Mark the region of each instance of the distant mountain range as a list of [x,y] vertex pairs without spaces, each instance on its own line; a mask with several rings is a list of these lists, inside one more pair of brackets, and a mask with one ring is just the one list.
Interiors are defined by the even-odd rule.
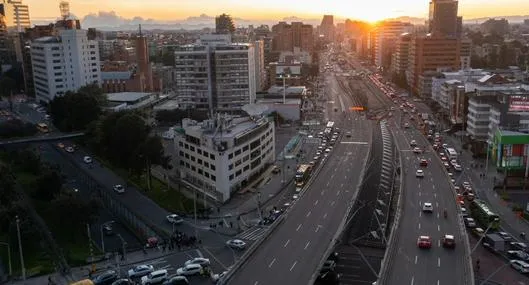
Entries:
[[[182,29],[189,30],[198,30],[206,28],[214,28],[215,17],[204,14],[197,16],[189,17],[183,20],[165,20],[145,19],[139,16],[132,18],[126,18],[119,16],[115,11],[99,11],[99,12],[86,15],[81,20],[83,28],[95,28],[106,31],[127,30],[137,30],[140,23],[145,30],[178,30]],[[279,20],[250,20],[238,18],[234,18],[236,26],[246,26],[251,25],[258,26],[262,24],[271,26],[275,24],[279,21],[285,21],[290,22],[295,21],[299,21],[316,26],[321,23],[321,19],[305,19],[294,16],[290,16]],[[425,24],[426,19],[415,17],[404,16],[390,20],[396,20],[405,22],[409,22],[415,25],[421,25]],[[507,19],[511,23],[520,23],[525,19],[529,19],[529,16],[499,16],[494,18],[498,19],[503,18]],[[464,24],[471,24],[482,23],[491,17],[483,17],[472,19],[464,19]],[[33,24],[48,24],[57,20],[50,18],[43,18],[39,19],[33,19]],[[335,23],[339,23],[345,21],[345,19],[335,19]]]

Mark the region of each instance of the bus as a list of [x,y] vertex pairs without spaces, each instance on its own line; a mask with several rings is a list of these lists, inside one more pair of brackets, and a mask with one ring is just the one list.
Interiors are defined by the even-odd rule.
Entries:
[[447,148],[446,150],[447,156],[448,156],[450,160],[456,160],[458,156],[458,155],[457,151],[453,148]]
[[326,126],[326,128],[330,128],[332,131],[332,129],[334,126],[334,122],[333,121],[329,121]]
[[500,225],[500,221],[499,216],[490,210],[488,205],[482,200],[475,199],[470,203],[470,207],[471,215],[477,222],[481,227],[485,229],[490,227],[490,229],[495,230],[499,229]]
[[310,176],[312,170],[312,166],[308,164],[302,164],[301,166],[300,164],[296,172],[295,177],[296,192],[300,192],[303,187],[308,180]]
[[48,125],[44,123],[39,123],[37,124],[37,128],[40,132],[44,133],[48,133],[49,131]]

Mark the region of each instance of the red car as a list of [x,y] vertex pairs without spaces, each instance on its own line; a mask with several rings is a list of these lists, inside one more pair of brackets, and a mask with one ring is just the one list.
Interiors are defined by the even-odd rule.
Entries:
[[425,167],[428,166],[428,161],[425,159],[421,159],[420,161],[420,165],[421,167]]
[[419,236],[418,241],[417,239],[417,244],[419,248],[421,248],[430,249],[432,246],[432,242],[430,237],[428,236]]

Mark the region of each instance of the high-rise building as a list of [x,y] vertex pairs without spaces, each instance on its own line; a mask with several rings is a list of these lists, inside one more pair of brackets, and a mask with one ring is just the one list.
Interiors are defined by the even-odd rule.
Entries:
[[36,39],[31,45],[31,58],[36,97],[38,101],[47,102],[51,101],[54,97],[63,95],[68,91],[74,91],[84,86],[94,83],[100,85],[101,80],[99,57],[99,52],[97,42],[88,40],[86,30],[72,29],[59,31],[59,36],[49,36]]
[[176,91],[179,102],[183,108],[216,111],[239,111],[242,106],[255,102],[256,82],[255,50],[253,44],[237,44],[229,42],[229,37],[222,35],[204,35],[197,44],[179,46],[175,48]]
[[413,24],[396,21],[384,21],[386,22],[379,23],[372,32],[375,34],[374,39],[374,63],[377,67],[381,67],[388,68],[391,63],[391,56],[394,50],[396,42],[401,34],[408,32],[412,32],[413,28]]
[[139,34],[136,38],[136,52],[138,68],[138,74],[140,82],[140,87],[138,91],[141,92],[150,92],[154,91],[153,81],[153,77],[152,68],[150,63],[146,37],[142,33],[141,28],[141,24],[139,27]]
[[230,15],[226,14],[221,14],[215,18],[215,29],[217,34],[233,34],[235,31],[235,25]]
[[264,42],[263,40],[258,40],[254,42],[254,47],[255,53],[254,51],[255,59],[255,81],[256,81],[255,85],[256,91],[263,91],[265,87],[266,83],[265,57]]
[[452,71],[459,70],[460,66],[460,40],[456,38],[437,37],[430,34],[426,36],[417,36],[413,38],[410,45],[408,69],[406,73],[407,80],[412,92],[418,96],[421,89],[422,96],[431,96],[431,77],[430,80],[430,94],[426,94],[426,88],[420,88],[423,80],[427,77],[426,73],[442,71]]
[[457,37],[460,35],[461,29],[460,25],[462,21],[457,17],[458,11],[458,0],[432,0],[429,5],[429,33],[430,33],[436,36],[442,36]]
[[31,27],[31,25],[28,6],[23,4],[21,0],[0,0],[0,12],[5,18],[7,29],[9,31],[23,32],[25,28]]
[[395,45],[394,52],[392,56],[391,73],[398,76],[404,75],[408,68],[409,60],[409,53],[412,36],[410,33],[402,33],[399,37]]
[[322,35],[325,42],[333,42],[335,37],[335,31],[334,20],[333,15],[324,15],[320,26],[320,35]]
[[272,27],[273,38],[272,43],[272,50],[277,52],[286,51],[290,51],[292,52],[298,49],[302,51],[312,52],[314,43],[313,38],[313,29],[312,25],[306,24],[301,23],[303,22],[293,22],[289,24],[285,22],[280,22]]

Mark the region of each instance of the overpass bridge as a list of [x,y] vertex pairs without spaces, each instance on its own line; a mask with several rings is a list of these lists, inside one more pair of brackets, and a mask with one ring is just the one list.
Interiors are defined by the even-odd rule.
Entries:
[[48,134],[37,136],[26,137],[18,138],[14,139],[0,140],[0,147],[2,146],[15,145],[32,143],[41,142],[46,142],[62,140],[70,139],[83,136],[86,134],[83,132],[78,132],[74,133],[68,133],[52,134]]

